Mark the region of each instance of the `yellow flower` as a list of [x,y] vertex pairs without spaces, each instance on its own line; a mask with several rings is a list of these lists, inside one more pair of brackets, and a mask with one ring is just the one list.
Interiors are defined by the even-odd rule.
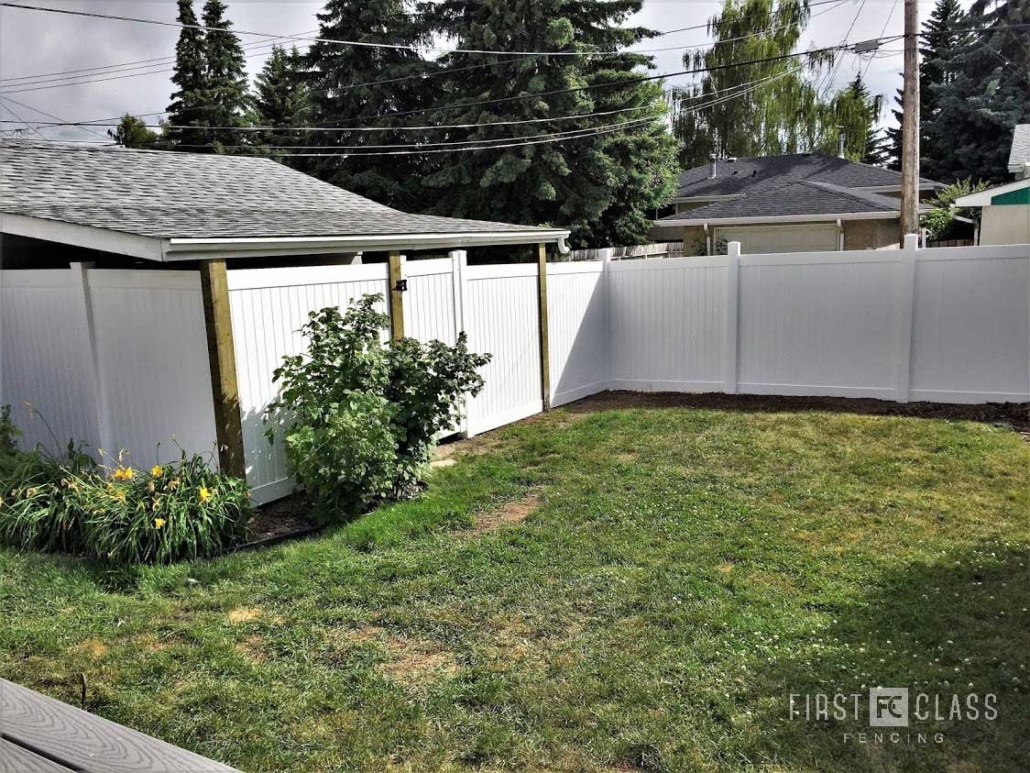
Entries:
[[134,472],[132,468],[126,468],[119,467],[113,474],[114,480],[123,481],[131,480],[134,476]]
[[155,465],[150,472],[151,476],[156,478],[163,476],[163,467],[159,465]]
[[178,487],[180,482],[178,478],[174,478],[168,482],[168,489],[171,491],[175,491]]
[[160,529],[166,524],[166,520],[162,518],[155,518],[154,523],[155,529]]
[[213,492],[205,487],[201,487],[199,491],[199,499],[201,503],[207,502],[211,497]]

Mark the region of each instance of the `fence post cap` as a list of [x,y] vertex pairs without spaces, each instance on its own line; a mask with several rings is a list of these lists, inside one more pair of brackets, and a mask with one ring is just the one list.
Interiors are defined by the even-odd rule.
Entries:
[[738,241],[732,241],[727,244],[727,254],[730,256],[741,256],[741,243]]

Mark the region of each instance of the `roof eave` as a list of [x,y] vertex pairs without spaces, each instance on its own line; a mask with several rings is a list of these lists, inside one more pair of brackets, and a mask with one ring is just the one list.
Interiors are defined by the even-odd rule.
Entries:
[[159,262],[166,260],[167,240],[81,225],[45,218],[0,212],[0,232],[123,255]]
[[674,220],[657,220],[652,224],[658,226],[673,227],[702,226],[706,224],[716,226],[758,224],[781,224],[819,222],[829,222],[858,220],[897,219],[901,214],[897,211],[820,214],[790,215],[773,215],[723,218],[717,217],[680,219]]
[[544,230],[508,231],[470,233],[457,232],[434,234],[425,233],[343,236],[262,238],[172,238],[167,249],[168,260],[210,259],[216,256],[230,258],[263,257],[348,252],[442,249],[459,249],[467,247],[502,246],[558,242],[569,237],[569,230],[550,229]]

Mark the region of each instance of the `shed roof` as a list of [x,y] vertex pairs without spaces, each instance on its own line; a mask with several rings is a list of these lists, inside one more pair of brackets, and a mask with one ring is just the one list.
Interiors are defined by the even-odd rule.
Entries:
[[[36,236],[50,223],[79,228],[49,228],[53,241],[79,243],[70,237],[86,238],[79,229],[96,229],[122,237],[111,240],[110,251],[119,252],[118,246],[152,240],[163,242],[160,259],[184,258],[215,250],[228,258],[236,251],[271,254],[287,249],[296,252],[434,248],[557,241],[568,234],[566,230],[404,213],[292,169],[267,158],[141,150],[0,139],[0,211],[4,216],[4,231]],[[33,219],[28,227],[21,219]]]

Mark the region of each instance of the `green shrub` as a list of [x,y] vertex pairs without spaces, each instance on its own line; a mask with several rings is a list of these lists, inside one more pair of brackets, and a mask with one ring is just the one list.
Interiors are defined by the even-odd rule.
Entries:
[[435,437],[457,419],[464,394],[477,395],[484,383],[476,371],[489,361],[489,356],[469,353],[464,333],[453,348],[437,341],[426,344],[408,338],[387,342],[383,339],[390,317],[375,310],[383,296],[367,295],[350,305],[343,314],[335,306],[311,313],[302,331],[308,342],[306,354],[287,357],[274,373],[274,381],[280,384],[280,396],[269,406],[270,440],[279,426],[284,432],[287,459],[297,480],[306,486],[315,505],[317,517],[322,520],[353,518],[381,499],[409,496],[420,488]]
[[248,489],[244,481],[210,470],[201,455],[188,456],[184,452],[178,464],[157,465],[146,473],[119,466],[107,480],[94,480],[76,489],[76,504],[83,514],[85,543],[89,552],[99,559],[119,564],[167,563],[216,555],[245,537],[251,512]]
[[313,505],[313,518],[320,523],[330,522],[340,513],[360,513],[392,493],[397,467],[397,444],[391,424],[393,409],[381,396],[354,392],[347,395],[325,419],[318,423],[298,423],[285,437],[285,447],[288,460],[298,479],[304,482]]
[[21,436],[21,432],[14,424],[10,417],[11,409],[10,405],[5,405],[0,408],[0,457],[7,456],[13,456],[17,451],[17,438]]

